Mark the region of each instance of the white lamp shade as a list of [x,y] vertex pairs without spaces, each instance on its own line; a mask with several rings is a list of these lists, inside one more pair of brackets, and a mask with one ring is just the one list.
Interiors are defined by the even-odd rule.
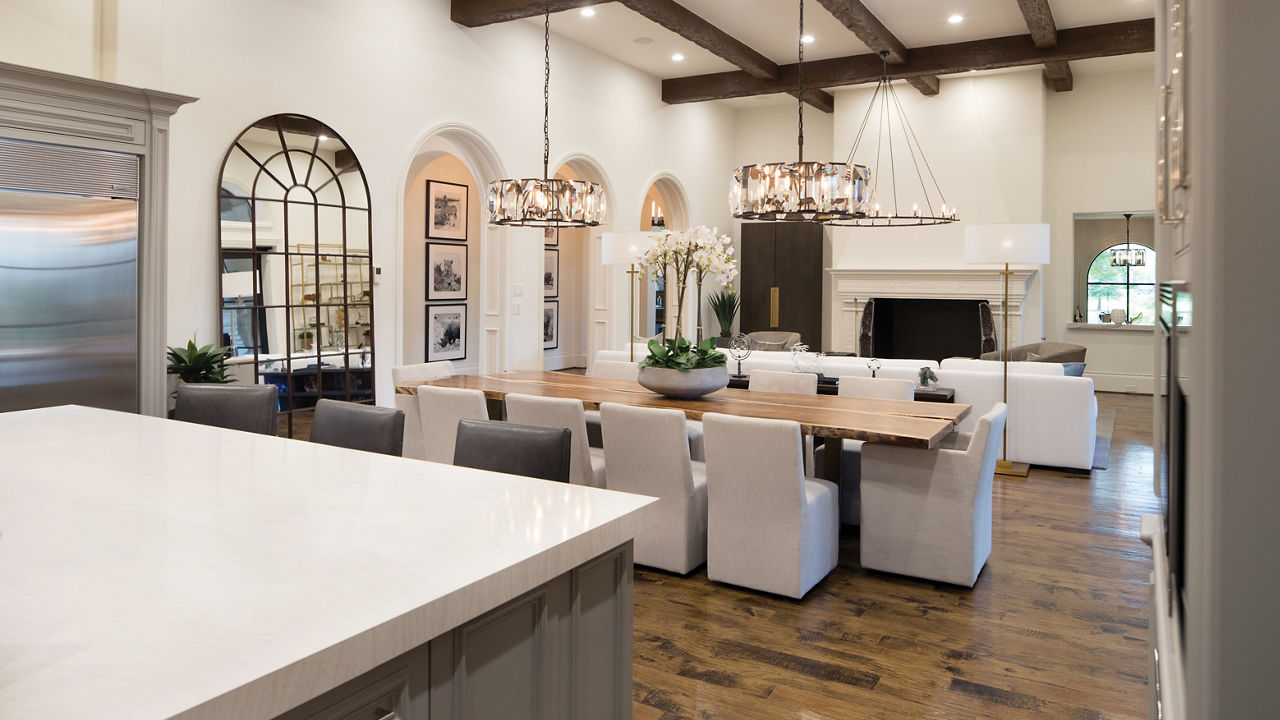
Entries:
[[607,232],[602,234],[601,255],[603,265],[628,265],[636,262],[641,254],[656,243],[656,237],[650,232]]
[[1028,224],[997,224],[965,225],[965,263],[970,264],[1002,264],[1006,263],[1045,264],[1050,263],[1050,229],[1047,223]]

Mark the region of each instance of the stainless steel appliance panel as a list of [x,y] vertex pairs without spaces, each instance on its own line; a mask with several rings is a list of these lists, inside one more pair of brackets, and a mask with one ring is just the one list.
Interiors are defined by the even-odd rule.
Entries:
[[0,412],[69,403],[134,412],[138,410],[138,203],[134,201],[0,190]]

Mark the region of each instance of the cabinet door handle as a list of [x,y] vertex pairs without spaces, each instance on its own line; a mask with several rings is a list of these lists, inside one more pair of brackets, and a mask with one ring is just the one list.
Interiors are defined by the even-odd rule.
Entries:
[[383,708],[375,708],[374,713],[375,720],[398,720],[398,713],[394,710],[389,711]]
[[777,285],[770,288],[770,328],[775,329],[779,327],[779,311],[780,289]]

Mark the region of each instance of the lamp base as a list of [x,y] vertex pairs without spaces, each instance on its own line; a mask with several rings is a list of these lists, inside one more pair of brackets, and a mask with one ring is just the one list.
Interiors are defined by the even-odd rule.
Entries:
[[995,474],[999,475],[1025,478],[1029,476],[1029,465],[1026,463],[1014,462],[1006,460],[998,460],[995,470]]

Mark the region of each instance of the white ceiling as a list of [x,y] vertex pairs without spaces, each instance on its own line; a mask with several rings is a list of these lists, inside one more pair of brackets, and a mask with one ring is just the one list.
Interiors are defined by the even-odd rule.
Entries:
[[[577,9],[552,15],[553,32],[655,76],[667,78],[734,70],[738,68],[619,4],[607,3],[595,6],[595,17],[583,17]],[[1015,0],[864,0],[865,4],[908,48],[1027,33],[1026,26]],[[796,62],[796,31],[798,8],[797,0],[679,0],[685,7],[779,64]],[[1059,28],[1075,27],[1154,17],[1154,0],[1050,0]],[[816,39],[805,48],[806,59],[821,59],[866,53],[870,50],[815,0],[805,0],[806,32]],[[957,25],[946,22],[951,14],[962,14],[966,19]],[[681,63],[670,58],[677,51],[686,57]],[[526,20],[541,25],[541,17]],[[644,37],[653,42],[635,42]]]

